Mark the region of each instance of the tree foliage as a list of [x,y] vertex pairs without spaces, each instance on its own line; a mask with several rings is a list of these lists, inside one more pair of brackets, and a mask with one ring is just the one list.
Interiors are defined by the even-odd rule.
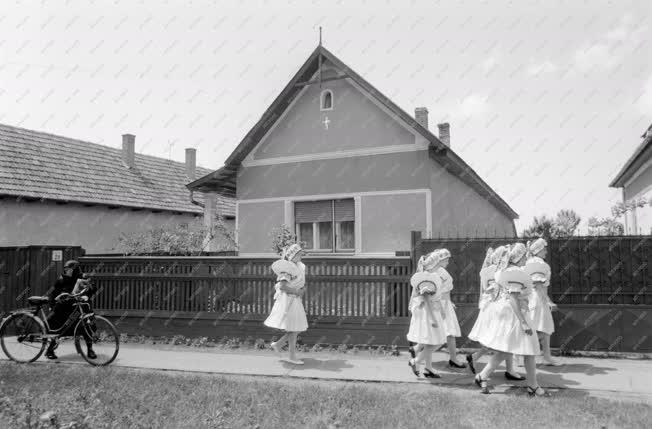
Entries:
[[535,217],[532,224],[528,228],[523,231],[522,235],[529,237],[559,238],[572,236],[575,232],[581,220],[581,219],[574,210],[560,210],[554,219],[550,218],[545,215],[539,217]]
[[237,250],[234,233],[226,225],[222,217],[217,216],[212,229],[206,226],[200,218],[187,223],[167,224],[150,228],[145,230],[126,233],[122,232],[118,239],[118,250],[127,255],[150,254],[197,255],[206,250],[210,241],[219,237],[220,248],[216,251]]
[[600,219],[596,217],[592,217],[588,219],[589,235],[620,235],[624,234],[624,226],[619,222],[612,218],[604,218]]
[[[275,253],[281,255],[284,248],[292,244],[297,242],[297,237],[295,233],[293,233],[289,226],[284,224],[274,229],[270,232],[270,236],[272,240],[272,244],[271,248],[273,249]],[[298,242],[303,248],[307,244],[304,242]]]

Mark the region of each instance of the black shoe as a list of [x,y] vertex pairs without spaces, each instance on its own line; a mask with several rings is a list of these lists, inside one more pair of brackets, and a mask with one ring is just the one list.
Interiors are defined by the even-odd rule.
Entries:
[[87,356],[90,359],[95,359],[98,357],[92,349],[88,349]]
[[423,374],[425,378],[441,378],[441,375],[437,373],[431,371],[427,369],[424,369],[424,373]]
[[413,346],[410,346],[408,349],[409,352],[412,359],[414,359],[416,356],[416,354]]
[[449,366],[453,367],[454,368],[466,368],[466,365],[462,363],[463,364],[459,364],[453,361],[454,360],[449,360]]
[[526,379],[526,377],[519,375],[514,375],[507,371],[505,373],[505,377],[507,380],[516,381],[522,381]]
[[55,351],[48,350],[45,355],[46,358],[52,360],[58,359],[58,358],[54,352]]
[[408,364],[411,368],[413,373],[418,377],[420,376],[420,374],[416,366],[416,362],[415,364],[412,359],[410,360],[409,360]]
[[469,368],[473,374],[476,374],[476,371],[474,367],[473,357],[472,354],[468,354],[466,357],[466,358],[468,365]]

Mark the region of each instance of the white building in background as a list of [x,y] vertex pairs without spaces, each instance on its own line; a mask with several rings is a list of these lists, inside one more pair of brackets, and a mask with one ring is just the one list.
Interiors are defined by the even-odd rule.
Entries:
[[635,208],[624,215],[625,234],[652,234],[652,124],[646,131],[642,136],[643,140],[634,153],[628,160],[620,171],[610,184],[610,187],[618,188],[622,188],[622,198],[624,203],[643,200],[648,202],[645,206]]

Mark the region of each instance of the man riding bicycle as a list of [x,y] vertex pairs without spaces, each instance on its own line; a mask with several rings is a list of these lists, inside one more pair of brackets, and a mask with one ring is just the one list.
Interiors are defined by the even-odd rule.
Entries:
[[[64,264],[63,273],[57,280],[48,295],[52,312],[48,318],[48,324],[53,329],[58,329],[63,325],[74,310],[73,302],[65,299],[61,294],[69,294],[76,293],[89,286],[89,280],[85,279],[78,261],[74,260],[69,260]],[[56,339],[52,339],[46,352],[45,356],[49,359],[58,359],[54,352],[57,345]],[[97,357],[92,348],[92,343],[91,339],[85,337],[88,351],[87,355],[91,360]],[[62,332],[61,335],[69,335],[69,333]]]

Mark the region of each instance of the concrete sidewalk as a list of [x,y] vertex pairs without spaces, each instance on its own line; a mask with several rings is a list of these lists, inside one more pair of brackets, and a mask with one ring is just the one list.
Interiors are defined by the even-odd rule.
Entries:
[[[415,377],[406,363],[409,357],[406,352],[399,357],[370,356],[362,352],[356,355],[328,353],[298,353],[299,358],[306,364],[300,366],[281,361],[287,354],[280,355],[268,350],[230,352],[212,349],[158,348],[135,344],[122,344],[117,359],[110,365],[122,367],[209,373],[289,377],[370,382],[428,383],[468,388],[473,386],[473,377],[468,369],[453,370],[447,366],[448,355],[440,352],[434,353],[435,368],[443,375],[441,379],[426,380]],[[558,361],[564,365],[558,367],[538,366],[539,383],[545,388],[578,390],[604,397],[633,397],[652,404],[652,360],[576,358],[557,357]],[[47,361],[43,356],[38,361],[51,364],[55,362],[88,365],[76,354],[72,345],[63,343],[57,350],[58,361]],[[489,383],[495,387],[497,392],[505,391],[514,386],[525,387],[525,382],[509,382],[504,377],[504,367],[500,367]],[[485,356],[475,367],[481,369],[488,360]],[[6,356],[0,352],[0,359],[7,360]],[[518,371],[524,375],[524,368],[517,367]]]

